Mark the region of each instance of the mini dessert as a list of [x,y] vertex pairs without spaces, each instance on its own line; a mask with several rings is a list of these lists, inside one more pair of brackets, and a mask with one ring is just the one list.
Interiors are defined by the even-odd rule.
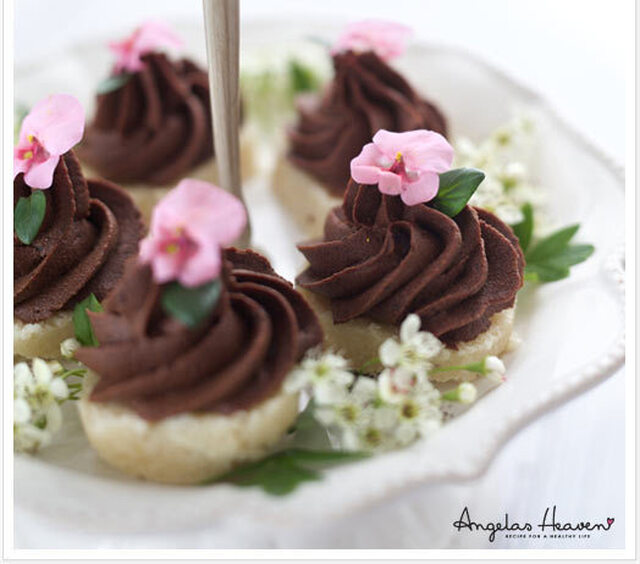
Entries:
[[131,261],[121,282],[104,304],[104,312],[89,315],[99,346],[77,350],[76,357],[91,370],[79,411],[89,440],[104,460],[129,474],[165,483],[196,483],[225,472],[237,464],[262,457],[284,434],[298,414],[298,397],[283,390],[283,380],[306,351],[322,342],[322,331],[312,309],[287,281],[275,274],[267,260],[251,250],[221,249],[242,233],[246,215],[241,203],[229,194],[202,181],[184,180],[154,210],[150,235],[142,243],[139,259]]
[[208,76],[206,71],[189,59],[174,61],[156,49],[164,46],[177,47],[183,42],[169,29],[160,23],[149,22],[137,28],[130,38],[110,45],[117,58],[112,74],[97,96],[95,116],[79,149],[79,155],[85,167],[101,176],[122,184],[131,194],[148,222],[153,207],[179,179],[185,176],[213,180],[215,173]]
[[401,75],[387,64],[390,59],[403,53],[408,29],[400,25],[368,21],[349,26],[332,51],[335,74],[333,81],[322,95],[301,97],[298,102],[299,122],[289,133],[290,148],[288,158],[293,167],[285,162],[280,163],[274,179],[274,188],[282,200],[310,236],[320,236],[324,219],[329,210],[340,203],[350,176],[350,162],[378,130],[402,131],[428,129],[446,135],[447,129],[444,117],[434,105],[421,97]]
[[[517,239],[510,228],[490,212],[465,205],[484,175],[472,169],[459,169],[442,174],[451,166],[453,150],[443,137],[434,132],[418,131],[398,134],[381,130],[351,163],[352,176],[341,207],[333,208],[326,220],[323,240],[298,246],[310,264],[296,280],[302,292],[317,312],[329,344],[344,352],[355,369],[374,359],[382,342],[397,333],[400,324],[410,312],[420,316],[422,329],[432,333],[447,346],[434,361],[441,366],[460,366],[505,352],[513,325],[516,294],[523,282],[524,260]],[[474,377],[472,373],[451,371],[438,374],[443,379]]]
[[14,181],[14,355],[26,357],[59,358],[60,342],[73,335],[72,312],[74,305],[92,294],[99,300],[106,297],[123,273],[125,260],[136,253],[143,229],[140,214],[127,193],[112,183],[101,180],[86,180],[71,148],[81,139],[84,126],[84,112],[77,99],[66,95],[55,95],[40,101],[24,119],[14,157],[15,176]]

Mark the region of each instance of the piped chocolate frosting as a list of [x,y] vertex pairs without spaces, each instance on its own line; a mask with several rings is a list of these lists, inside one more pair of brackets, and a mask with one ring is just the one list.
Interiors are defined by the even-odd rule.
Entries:
[[143,182],[155,185],[166,185],[178,180],[213,155],[213,148],[208,77],[205,71],[189,60],[170,61],[163,53],[150,53],[143,56],[144,68],[136,73],[120,88],[97,96],[97,107],[94,121],[86,130],[84,140],[78,150],[80,158],[96,170],[101,175],[114,181],[126,183]]
[[444,117],[434,105],[420,97],[403,77],[372,52],[356,53],[349,51],[334,55],[335,78],[322,97],[313,95],[300,97],[298,101],[299,122],[289,133],[290,145],[289,159],[296,165],[320,181],[335,195],[342,196],[350,176],[350,162],[380,129],[398,132],[420,129],[433,130],[446,136],[447,129]]
[[[136,253],[143,230],[140,214],[126,192],[110,182],[102,180],[85,180],[73,150],[62,156],[54,172],[52,186],[43,192],[46,198],[46,213],[38,235],[29,245],[22,244],[14,234],[14,314],[20,320],[31,323],[45,320],[58,311],[71,309],[76,303],[92,293],[100,300],[107,296],[123,273],[125,260]],[[33,190],[24,182],[24,176],[21,172],[14,180],[14,207],[19,198],[29,196]]]
[[162,287],[154,283],[149,267],[132,260],[122,281],[104,304],[104,312],[90,315],[99,346],[77,350],[76,357],[101,376],[89,399],[98,402],[114,401],[127,405],[147,420],[157,420],[184,412],[214,412],[227,413],[252,407],[278,392],[287,374],[308,349],[323,342],[322,330],[313,311],[291,284],[276,274],[266,259],[252,251],[231,249],[224,250],[223,290],[212,314],[195,328],[188,328],[163,312],[160,300]]
[[433,333],[449,346],[455,348],[458,343],[471,340],[489,328],[491,316],[514,305],[516,294],[523,282],[524,259],[517,240],[511,229],[494,215],[485,210],[467,206],[455,217],[451,218],[426,204],[406,206],[398,196],[382,195],[376,186],[358,184],[350,180],[342,207],[335,207],[327,217],[323,241],[298,246],[309,262],[309,267],[297,278],[298,285],[330,299],[334,322],[340,323],[364,316],[376,321],[398,326],[410,312],[420,316],[423,329]]

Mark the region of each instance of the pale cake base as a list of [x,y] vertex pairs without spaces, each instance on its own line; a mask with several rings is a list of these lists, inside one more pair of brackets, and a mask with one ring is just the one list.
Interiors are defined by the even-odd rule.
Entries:
[[278,198],[282,205],[296,222],[308,238],[317,238],[322,236],[326,216],[331,209],[342,204],[343,198],[332,195],[326,188],[311,177],[292,165],[284,156],[279,160],[274,171],[272,183],[274,193]]
[[[133,184],[119,184],[129,192],[135,204],[140,211],[145,225],[149,225],[152,211],[156,204],[172,189],[177,185],[179,181],[166,186],[152,186],[143,183]],[[247,135],[241,135],[240,143],[241,165],[241,176],[244,181],[254,175],[256,170],[252,143]],[[192,178],[206,181],[214,184],[218,183],[218,173],[215,159],[212,158],[185,174],[184,178]],[[85,177],[90,179],[102,176],[85,163],[81,163]]]
[[[398,327],[380,324],[365,318],[357,318],[346,323],[334,324],[329,304],[327,299],[298,286],[297,289],[307,300],[316,313],[325,334],[325,344],[342,353],[349,361],[352,369],[358,369],[371,360],[378,357],[378,349],[386,339],[398,336]],[[515,308],[510,308],[493,315],[489,329],[471,341],[459,344],[459,349],[444,348],[434,361],[435,366],[457,366],[479,361],[488,355],[498,356],[507,350],[513,327]],[[449,371],[431,375],[431,379],[438,382],[475,380],[477,374],[465,371]]]
[[37,323],[25,323],[14,317],[14,356],[28,358],[61,359],[60,346],[61,342],[70,337],[74,337],[74,331],[71,310],[57,313],[47,320]]
[[88,395],[96,380],[96,375],[90,372],[85,378],[85,389],[79,404],[79,412],[88,440],[103,460],[129,475],[161,483],[178,484],[196,484],[223,474],[239,464],[260,459],[279,441],[296,419],[298,412],[298,397],[281,392],[248,411],[239,411],[230,415],[208,414],[181,414],[156,422],[148,422],[126,407],[113,403],[96,403],[88,400]]

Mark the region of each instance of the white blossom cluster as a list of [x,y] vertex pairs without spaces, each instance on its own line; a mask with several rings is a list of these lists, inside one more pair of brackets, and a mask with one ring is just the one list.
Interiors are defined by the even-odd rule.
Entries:
[[[66,369],[59,361],[47,361],[36,357],[29,362],[21,361],[14,365],[14,451],[34,453],[40,448],[50,444],[53,437],[61,428],[63,418],[60,406],[64,401],[76,399],[82,385],[78,382],[68,383],[67,379],[72,376],[83,377],[85,370],[80,368]],[[71,358],[78,345],[76,339],[68,339],[62,343],[61,350],[65,358]]]
[[[443,421],[442,401],[473,403],[477,395],[475,385],[465,382],[444,395],[428,380],[429,373],[433,368],[432,359],[442,350],[443,344],[431,333],[420,331],[420,318],[411,313],[400,326],[399,339],[390,338],[379,347],[379,358],[374,360],[383,367],[377,378],[361,375],[356,377],[343,357],[332,352],[323,353],[316,351],[308,355],[289,376],[284,387],[289,392],[310,390],[314,403],[314,417],[327,427],[343,448],[350,450],[383,451],[409,445],[421,437],[427,437],[439,428]],[[488,376],[496,383],[496,373],[504,374],[504,364],[494,356],[468,367],[452,367],[472,370]]]
[[67,399],[69,395],[69,390],[65,380],[59,376],[65,370],[60,363],[55,361],[49,362],[37,358],[32,361],[31,366],[26,362],[22,361],[14,365],[14,449],[18,452],[34,452],[41,447],[50,443],[53,435],[60,429],[62,422],[60,403]]
[[456,155],[455,166],[477,168],[485,172],[485,178],[470,200],[470,204],[490,211],[495,214],[507,224],[518,224],[523,218],[521,208],[526,202],[531,204],[538,219],[543,220],[544,192],[532,182],[529,167],[535,139],[535,126],[529,118],[521,116],[495,130],[488,138],[477,144],[466,138],[459,138],[455,143]]

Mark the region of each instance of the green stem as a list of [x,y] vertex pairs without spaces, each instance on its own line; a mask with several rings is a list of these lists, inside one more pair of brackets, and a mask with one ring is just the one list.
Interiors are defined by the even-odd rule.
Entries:
[[367,361],[359,368],[358,373],[362,374],[366,373],[367,372],[365,371],[373,365],[380,364],[380,360],[379,357],[375,357]]
[[483,360],[465,365],[442,367],[437,367],[432,369],[431,372],[433,373],[462,370],[477,373],[482,375],[486,374],[485,358],[481,359]]
[[445,401],[457,402],[458,400],[458,389],[457,387],[452,390],[450,390],[446,392],[441,395],[441,399]]

